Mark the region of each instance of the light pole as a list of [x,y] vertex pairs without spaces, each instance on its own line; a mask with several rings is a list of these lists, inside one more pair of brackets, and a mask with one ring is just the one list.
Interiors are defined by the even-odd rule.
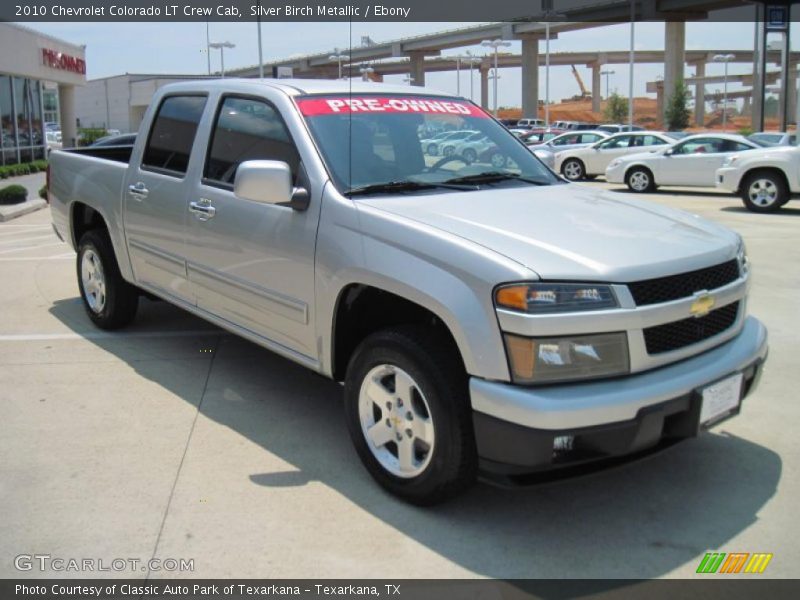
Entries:
[[495,71],[493,88],[494,94],[494,108],[493,112],[495,117],[497,117],[498,93],[498,81],[499,77],[498,72],[498,55],[500,47],[507,47],[511,45],[510,42],[499,39],[493,40],[483,40],[481,43],[482,46],[494,49],[494,71]]
[[221,77],[224,78],[225,77],[224,54],[224,48],[232,49],[236,45],[228,41],[223,42],[211,42],[209,45],[211,48],[220,50],[221,62]]
[[403,82],[409,85],[410,85],[414,82],[414,78],[412,76],[408,75],[407,75],[403,77]]
[[611,70],[605,70],[600,72],[601,76],[605,75],[606,79],[606,98],[610,97],[609,96],[609,76],[615,74],[615,71]]
[[342,79],[342,62],[350,59],[350,56],[346,54],[340,52],[338,48],[334,48],[334,53],[328,57],[329,60],[338,62],[338,79]]
[[473,56],[470,51],[466,51],[466,56],[463,57],[463,60],[469,64],[470,80],[470,95],[469,93],[470,100],[473,100],[474,85],[473,84],[473,76],[474,66],[476,63],[480,63],[482,59],[479,57]]
[[209,23],[207,20],[206,25],[206,31],[207,53],[207,61],[208,75],[211,76],[211,70],[210,47],[210,40],[209,27]]
[[258,10],[257,21],[257,28],[258,50],[258,56],[259,78],[264,79],[263,55],[262,54],[262,42],[261,21],[260,17],[261,9],[261,0],[258,0],[257,5]]
[[634,110],[634,88],[633,84],[634,78],[635,48],[635,27],[636,7],[635,0],[631,0],[630,13],[630,44],[629,67],[629,96],[628,113],[629,127],[631,131],[633,130]]
[[722,120],[723,131],[726,131],[727,117],[727,96],[728,74],[728,63],[736,57],[732,54],[718,54],[713,57],[713,62],[720,62],[724,63],[724,76],[723,99],[723,122]]

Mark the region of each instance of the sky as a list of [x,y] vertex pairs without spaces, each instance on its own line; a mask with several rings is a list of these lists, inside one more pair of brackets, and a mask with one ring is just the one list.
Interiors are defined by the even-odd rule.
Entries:
[[[206,23],[112,23],[25,23],[26,26],[74,43],[86,45],[87,77],[91,79],[126,73],[157,73],[206,74]],[[359,22],[349,23],[271,23],[262,23],[263,53],[265,61],[301,54],[332,51],[335,47],[346,49],[350,44],[359,45],[362,34],[378,42],[467,26],[471,23],[379,23]],[[686,48],[709,50],[753,49],[754,23],[738,22],[690,23],[686,27]],[[550,43],[551,52],[625,50],[629,48],[630,24],[619,24],[564,33]],[[225,69],[230,69],[258,64],[256,23],[210,23],[211,41],[232,41],[237,47],[225,51]],[[521,103],[521,70],[517,68],[502,69],[498,87],[498,105],[518,107]],[[664,23],[637,23],[635,30],[635,49],[640,50],[658,50],[664,47]],[[569,66],[551,68],[550,99],[556,101],[580,93]],[[634,80],[634,95],[646,96],[646,83],[663,76],[663,65],[637,65]],[[426,85],[446,92],[456,93],[456,72],[426,74]],[[628,65],[612,65],[613,75],[609,75],[609,87],[623,95],[628,95]],[[478,56],[484,55],[488,49],[477,46],[446,51],[442,55],[463,53],[467,50]],[[461,94],[469,97],[469,73],[465,68],[461,74]],[[575,65],[587,86],[591,86],[591,70],[583,65]],[[729,74],[752,73],[752,66],[731,64]],[[708,63],[706,75],[723,75],[723,64]],[[212,51],[212,70],[219,70],[219,51]],[[800,29],[793,24],[795,48],[800,47]],[[474,99],[479,100],[479,78],[474,72]],[[540,71],[540,97],[544,98],[544,67]],[[385,82],[402,83],[402,76],[387,76]],[[508,52],[520,52],[520,42],[513,42]],[[707,93],[713,92],[722,85],[707,85]],[[606,95],[605,76],[602,83],[602,96]],[[729,90],[738,89],[737,84],[729,84]],[[693,74],[693,70],[687,66],[686,76]],[[542,41],[539,52],[545,53]]]

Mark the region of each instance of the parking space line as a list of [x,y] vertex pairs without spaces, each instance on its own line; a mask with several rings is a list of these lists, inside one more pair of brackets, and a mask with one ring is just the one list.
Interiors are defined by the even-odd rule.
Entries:
[[74,259],[76,253],[71,253],[69,254],[65,254],[49,256],[39,257],[0,257],[0,262],[8,262],[31,261],[38,261],[61,260],[69,260]]
[[[13,245],[18,243],[22,243],[29,242],[37,240],[54,239],[54,235],[51,234],[47,235],[38,235],[34,237],[29,237],[14,239],[0,240],[0,245]],[[25,232],[28,233],[35,233],[33,232]]]
[[65,244],[62,242],[58,241],[53,243],[37,245],[28,246],[0,251],[0,254],[9,254],[22,251],[61,245]]
[[131,332],[121,332],[115,333],[98,331],[81,333],[77,332],[65,333],[15,334],[0,334],[0,342],[54,341],[63,340],[96,339],[121,339],[163,337],[169,338],[231,335],[221,330],[214,329],[208,330],[166,331]]

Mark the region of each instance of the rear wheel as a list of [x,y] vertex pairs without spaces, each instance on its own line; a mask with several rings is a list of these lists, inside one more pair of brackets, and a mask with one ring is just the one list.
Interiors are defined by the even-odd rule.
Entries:
[[436,156],[438,151],[437,144],[433,143],[432,143],[428,145],[427,149],[427,153],[431,156]]
[[577,159],[571,158],[566,160],[562,166],[562,174],[571,181],[577,181],[583,179],[585,176],[585,168],[583,163]]
[[470,148],[466,148],[462,154],[462,158],[469,163],[473,163],[477,159],[477,155],[475,150]]
[[428,505],[443,501],[468,487],[476,478],[477,462],[466,374],[453,345],[437,333],[418,327],[399,327],[371,334],[357,348],[349,363],[345,385],[345,406],[347,422],[351,437],[361,460],[374,479],[388,491],[414,504]]
[[655,185],[652,174],[649,169],[641,167],[633,167],[626,175],[626,183],[629,189],[634,192],[640,193],[653,191],[655,189]]
[[790,193],[787,185],[783,177],[774,171],[760,171],[747,175],[740,188],[741,197],[747,209],[757,213],[773,213],[790,200]]
[[87,232],[80,238],[76,264],[79,287],[86,312],[94,324],[103,329],[116,329],[126,326],[134,319],[138,306],[139,290],[125,281],[120,273],[108,232],[96,229]]

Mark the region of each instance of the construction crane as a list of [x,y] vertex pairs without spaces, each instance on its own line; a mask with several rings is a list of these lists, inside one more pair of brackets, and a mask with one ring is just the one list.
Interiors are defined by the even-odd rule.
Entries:
[[581,93],[580,95],[576,95],[571,98],[572,101],[588,100],[592,98],[591,93],[587,90],[585,85],[575,65],[571,65],[572,72],[577,82],[580,89]]

